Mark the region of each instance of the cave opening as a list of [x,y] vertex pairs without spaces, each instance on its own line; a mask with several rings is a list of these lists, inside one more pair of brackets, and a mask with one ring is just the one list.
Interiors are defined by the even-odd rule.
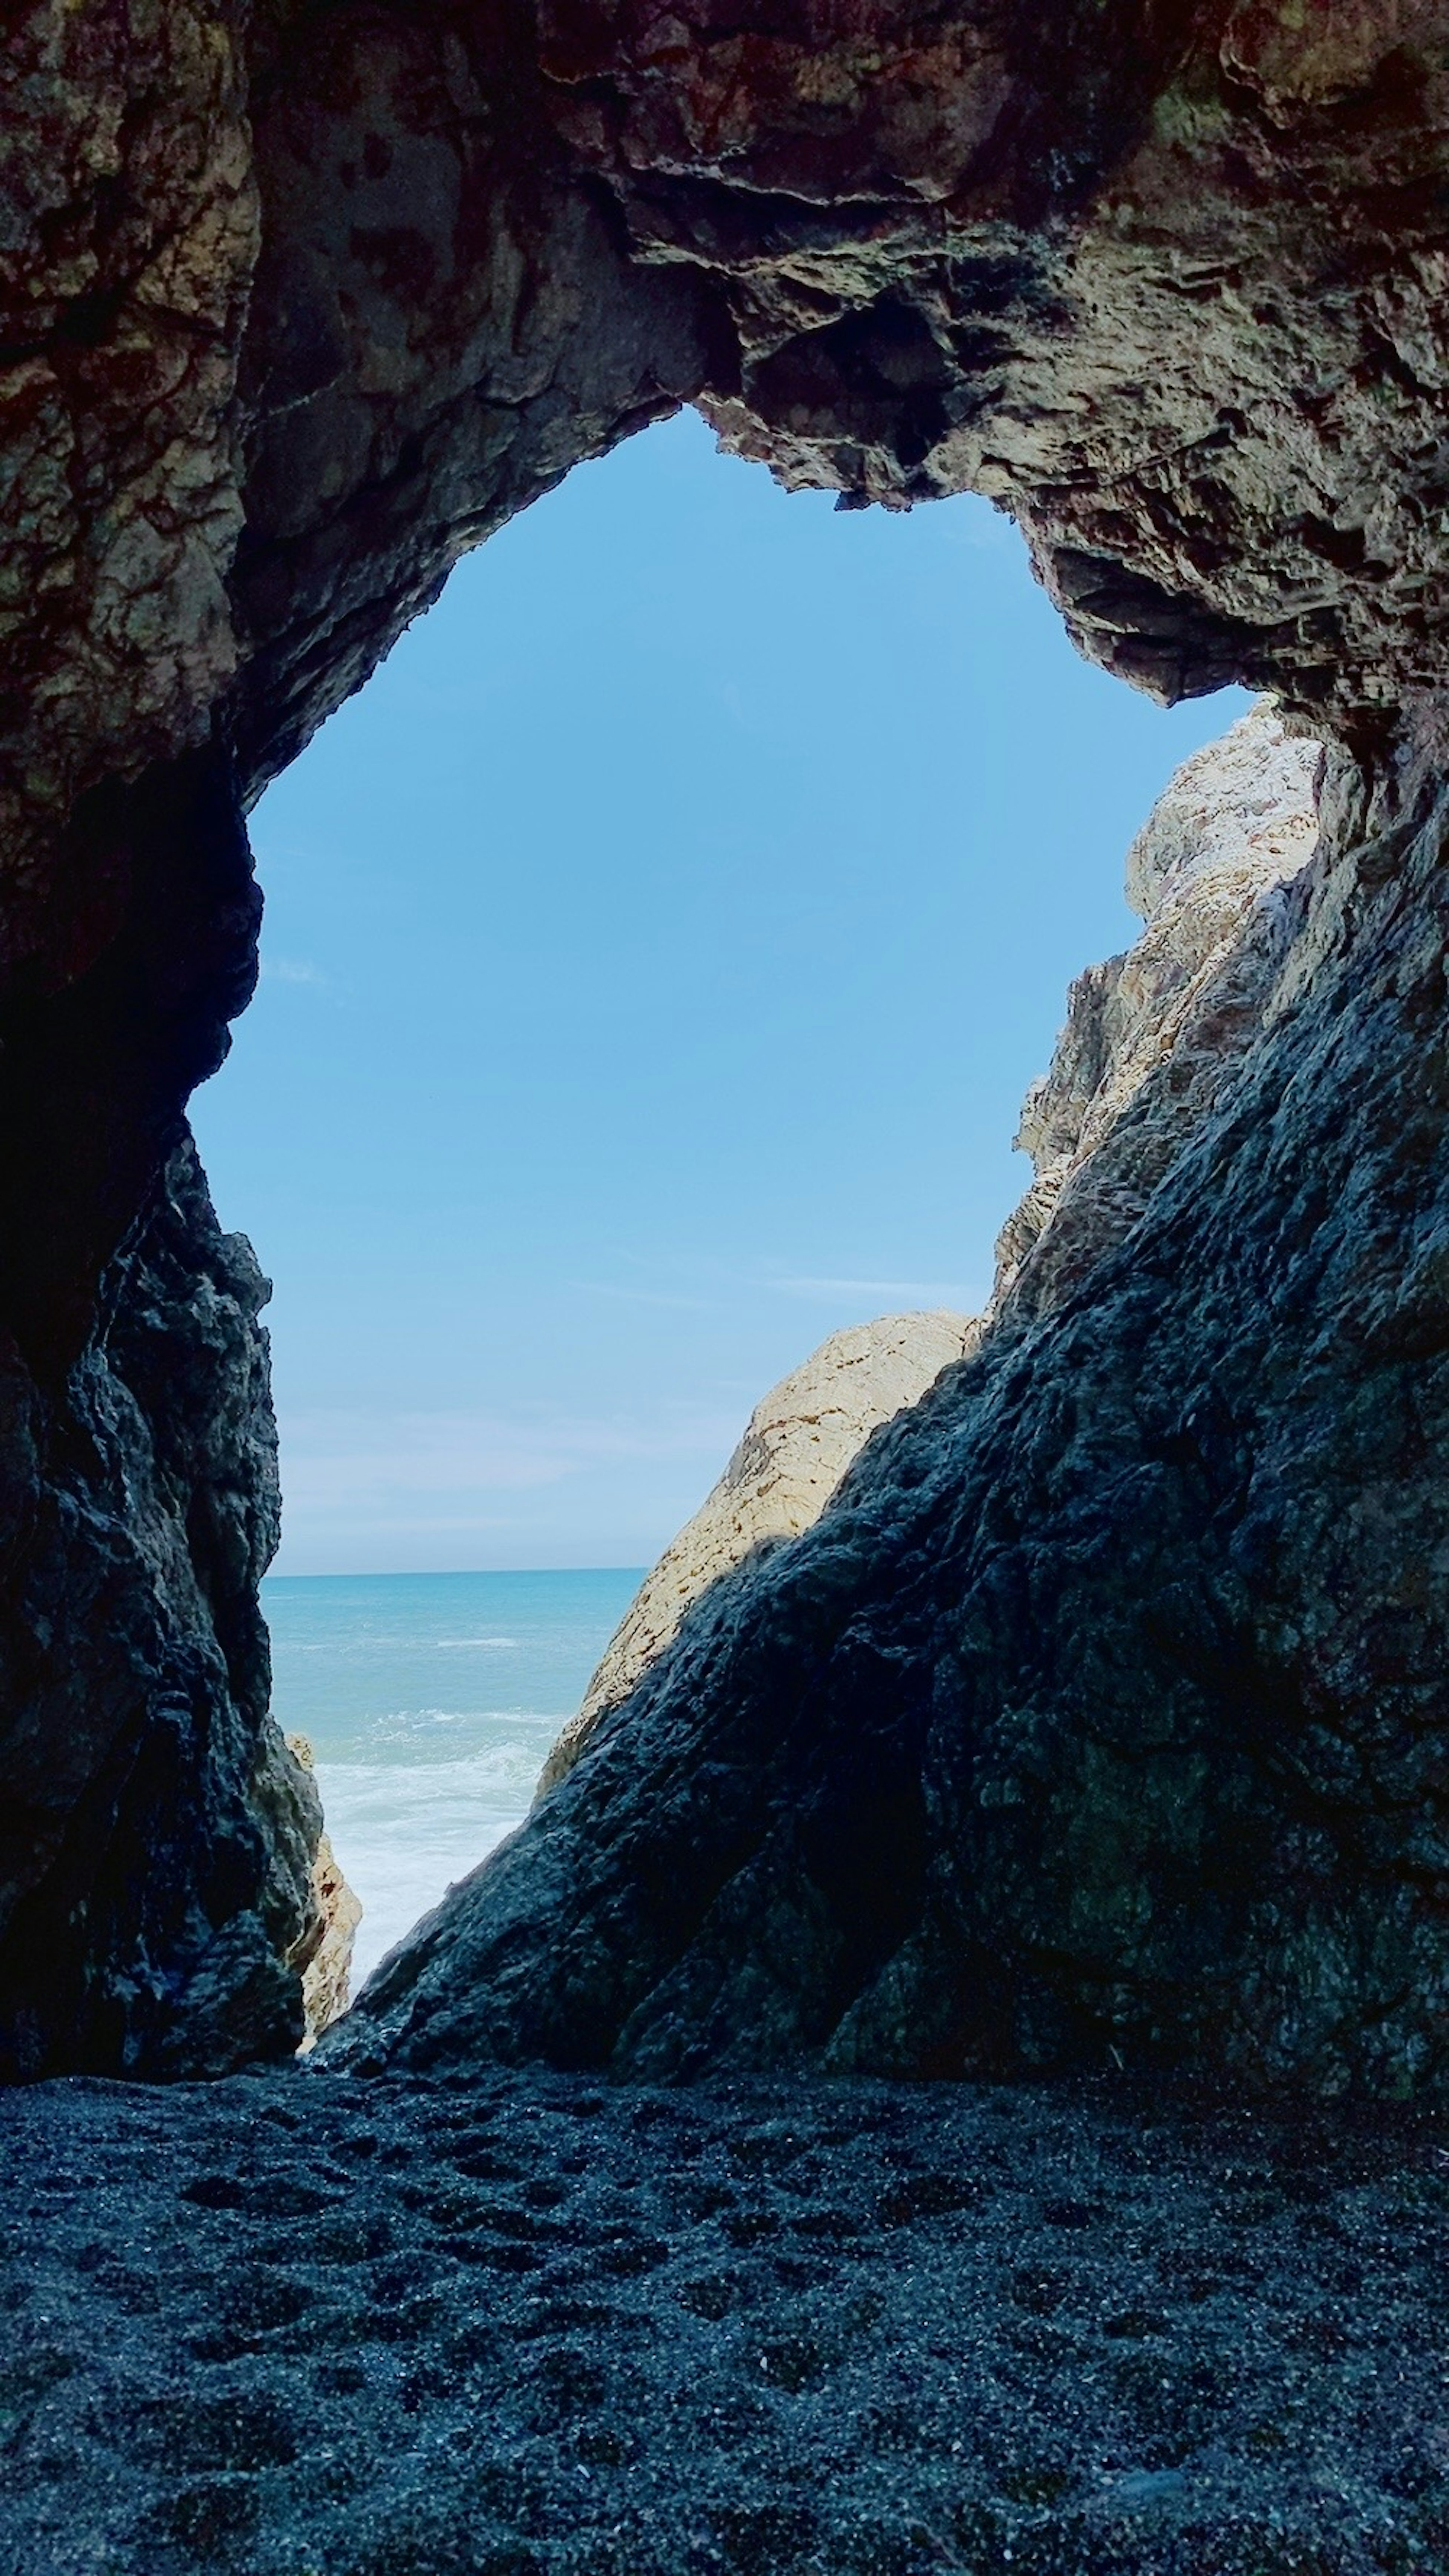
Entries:
[[[15,2564],[808,2575],[820,2568],[1139,2565],[1175,2576],[1444,2565],[1443,2108],[1449,2091],[1449,46],[1437,0],[861,0],[457,9],[450,0],[19,7],[0,72],[0,2520]],[[632,1644],[516,1836],[455,1890],[297,2065],[328,1930],[316,1786],[275,1725],[263,1589],[279,1535],[264,1282],[273,1307],[291,1496],[313,1563],[473,1560],[498,1516],[558,1560],[493,1573],[280,1574],[282,1584],[626,1581],[696,1487],[711,1432],[650,1433],[641,1387],[739,1399],[865,1284],[970,1287],[1008,1193],[1005,1140],[1074,968],[1121,944],[1072,908],[1114,907],[1124,847],[1193,729],[1221,707],[1160,720],[1101,673],[1170,704],[1233,684],[1272,695],[1170,783],[1128,860],[1141,937],[1079,978],[1046,1078],[1027,1097],[1032,1179],[1007,1228],[991,1323],[899,1414],[880,1413],[824,1507],[705,1575],[642,1667]],[[967,1100],[1000,1076],[1001,1197],[970,1202]],[[433,1648],[490,1658],[513,1628],[434,1621]],[[1017,667],[1015,623],[1052,635],[1064,692]],[[1097,859],[1082,783],[1123,801]],[[708,533],[674,508],[691,475],[721,501]],[[246,816],[273,896],[266,975]],[[592,498],[610,495],[614,556],[590,557]]]
[[250,1234],[275,1288],[269,1318],[282,1447],[283,1543],[267,1587],[277,1719],[314,1747],[334,1849],[364,1905],[359,1975],[513,1824],[634,1586],[710,1488],[754,1401],[831,1333],[898,1310],[982,1311],[996,1233],[1023,1186],[1011,1140],[1026,1084],[1047,1062],[1072,976],[1137,933],[1122,899],[1122,854],[1173,768],[1250,702],[1240,690],[1162,711],[1075,655],[1009,521],[975,499],[840,518],[827,494],[786,494],[685,412],[574,474],[456,570],[441,598],[267,794],[251,821],[266,909],[259,993],[191,1114],[221,1220]]
[[[4,692],[7,901],[0,1065],[7,1755],[0,2057],[8,2071],[220,2072],[291,2038],[312,1908],[317,1801],[271,1726],[260,1583],[279,1510],[255,1259],[217,1224],[185,1120],[251,991],[258,916],[244,817],[486,537],[495,565],[642,431],[696,405],[730,452],[843,505],[838,548],[887,542],[873,510],[976,492],[1009,509],[1068,634],[1094,663],[1169,702],[1251,685],[1326,746],[1321,883],[1284,909],[1218,1016],[1242,1062],[1181,1061],[1180,1103],[1113,1210],[1081,1328],[1067,1235],[1052,1232],[1056,1311],[1019,1298],[911,1460],[883,1440],[850,1506],[737,1591],[739,1632],[692,1632],[679,1699],[649,1683],[617,1848],[579,1784],[614,1776],[603,1740],[452,1926],[467,1959],[403,2014],[483,2015],[508,2050],[622,2049],[630,2067],[709,2048],[700,1927],[666,1860],[674,1782],[718,1744],[688,1803],[699,1902],[741,1881],[719,1970],[759,2050],[836,2046],[882,2068],[998,2029],[962,1963],[997,1962],[1016,2050],[1157,2046],[1224,2068],[1247,2054],[1364,2081],[1435,2038],[1438,1897],[1304,1751],[1305,1731],[1424,1750],[1443,1662],[1403,1498],[1438,1445],[1414,1362],[1436,1356],[1436,1091],[1411,1069],[1443,984],[1414,942],[1431,916],[1441,732],[1444,51],[1434,10],[1403,0],[1343,12],[1063,6],[751,32],[624,12],[268,11],[169,56],[170,15],[117,55],[59,33],[15,92],[29,190],[10,269],[19,521],[6,565],[21,684]],[[846,2000],[828,1961],[762,2021],[749,1998],[754,1884],[851,1944],[841,1912],[775,1830],[809,1796],[826,1815],[852,1743],[896,1813],[941,1835],[931,1902],[897,1959]],[[904,1192],[914,1119],[882,1117],[849,1016],[816,1028],[820,1142]],[[857,672],[818,767],[854,820],[884,725]],[[907,992],[944,1065],[959,1006],[941,916]],[[781,1279],[891,1274],[869,1248],[796,1252],[787,1231],[759,1257]],[[402,1078],[418,1048],[393,1011],[373,1047],[425,1148],[429,1113]],[[588,1977],[554,2022],[555,1864]],[[1080,1921],[1051,1858],[1080,1833],[1104,1862]],[[1328,2038],[1320,1919],[1336,1927],[1354,2030]],[[1270,1835],[1294,1923],[1253,1913],[1251,1856]],[[724,1168],[687,1136],[667,1167],[674,1210]],[[505,1881],[527,1967],[506,1999],[493,1976]],[[594,1055],[655,1021],[611,959],[620,1004]],[[1156,1232],[1134,1277],[1112,1225],[1151,1199]],[[1159,1803],[1127,1798],[1135,1728],[1151,1737]],[[1334,1818],[1315,1841],[1296,1805],[1299,1756]],[[1376,1172],[1384,1207],[1334,1250]],[[283,1285],[302,1276],[247,1193]],[[1384,1811],[1418,1809],[1373,1753]],[[1336,1333],[1361,1404],[1337,1406]],[[470,991],[439,1025],[486,1021]],[[817,922],[843,922],[841,866]],[[556,728],[536,766],[566,776]],[[643,1904],[624,1954],[609,1927]]]

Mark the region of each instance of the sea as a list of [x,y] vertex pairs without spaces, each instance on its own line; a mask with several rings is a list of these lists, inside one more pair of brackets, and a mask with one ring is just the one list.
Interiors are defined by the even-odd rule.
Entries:
[[283,1730],[311,1740],[333,1850],[364,1908],[354,1951],[353,1991],[401,1936],[525,1817],[547,1751],[561,1726],[576,1711],[595,1665],[640,1582],[643,1568],[593,1571],[267,1577],[261,1590],[272,1639],[274,1711]]

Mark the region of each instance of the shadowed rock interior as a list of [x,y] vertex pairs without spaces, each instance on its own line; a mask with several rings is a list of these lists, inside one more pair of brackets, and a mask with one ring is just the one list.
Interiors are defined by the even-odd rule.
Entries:
[[271,1729],[256,1591],[275,1521],[256,1273],[213,1229],[184,1121],[251,987],[257,918],[243,813],[477,541],[587,457],[686,400],[784,479],[895,508],[974,488],[1010,508],[1082,649],[1164,699],[1246,679],[1325,748],[1321,841],[1238,995],[1232,1074],[1174,1127],[1152,1074],[1113,1128],[1130,1224],[1083,1269],[1030,1256],[982,1351],[871,1445],[816,1527],[716,1589],[506,1855],[372,1996],[343,2046],[381,2058],[538,2055],[638,2074],[787,2061],[892,2071],[1175,2062],[1267,2084],[1402,2091],[1443,2081],[1449,1944],[1446,1740],[1444,690],[1449,454],[1449,42],[1433,0],[1283,12],[1258,0],[897,0],[710,8],[275,6],[33,0],[8,35],[0,273],[0,820],[0,1469],[3,1690],[0,2022],[13,2071],[198,2072],[296,2044],[301,1977],[317,1946],[314,1794]]

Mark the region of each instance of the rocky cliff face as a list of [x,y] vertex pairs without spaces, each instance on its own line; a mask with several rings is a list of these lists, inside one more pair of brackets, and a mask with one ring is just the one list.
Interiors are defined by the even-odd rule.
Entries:
[[[1318,835],[1314,788],[1320,747],[1291,737],[1266,699],[1219,741],[1193,756],[1177,773],[1128,853],[1126,893],[1147,926],[1131,950],[1083,973],[1070,988],[1068,1016],[1048,1073],[1030,1089],[1015,1142],[1032,1157],[1035,1178],[999,1238],[992,1313],[1050,1307],[1142,1217],[1158,1179],[1216,1100],[1239,1052],[1258,1031],[1267,994],[1281,965],[1289,914],[1280,892],[1307,863]],[[885,1318],[835,1334],[757,1406],[715,1489],[647,1577],[542,1770],[540,1796],[571,1770],[603,1715],[626,1699],[674,1636],[689,1608],[760,1545],[798,1535],[818,1518],[872,1433],[920,1398],[943,1370],[978,1347],[981,1319],[933,1314]]]
[[579,1711],[561,1733],[544,1766],[538,1792],[541,1796],[573,1767],[602,1716],[625,1699],[674,1636],[690,1606],[754,1550],[800,1533],[816,1519],[872,1432],[918,1399],[941,1371],[973,1348],[980,1329],[975,1319],[942,1311],[886,1317],[835,1333],[759,1402],[715,1487],[646,1578],[588,1684]]
[[1146,926],[1131,949],[1082,974],[1070,989],[1067,1021],[1047,1074],[1028,1092],[1015,1142],[1032,1157],[1034,1180],[998,1238],[993,1310],[1044,1312],[1062,1301],[1102,1254],[1123,1240],[1144,1213],[1159,1180],[1216,1101],[1241,1052],[1255,1037],[1282,961],[1292,913],[1282,891],[1310,859],[1318,832],[1314,788],[1320,746],[1289,737],[1269,702],[1262,701],[1223,738],[1192,757],[1178,772],[1128,853],[1125,892]]
[[[1036,1299],[1028,1262],[980,1350],[874,1441],[813,1530],[722,1583],[527,1826],[384,1967],[337,2038],[354,2057],[423,2064],[460,2053],[549,2059],[653,2077],[794,2061],[895,2074],[1175,2063],[1254,2082],[1404,2090],[1449,2079],[1449,1716],[1442,1684],[1447,1595],[1444,1085],[1441,1081],[1444,796],[1435,763],[1399,775],[1372,800],[1340,761],[1324,794],[1322,847],[1277,903],[1248,907],[1239,943],[1274,925],[1253,1027],[1218,1064],[1209,1101],[1191,1008],[1178,1029],[1200,1097],[1138,1219]],[[1149,1082],[1098,1150],[1153,1136]]]
[[91,2063],[138,2075],[214,2072],[297,2045],[303,2026],[298,1978],[323,1934],[310,1883],[320,1818],[315,1789],[269,1720],[269,1652],[256,1589],[276,1544],[278,1498],[265,1336],[256,1319],[269,1290],[244,1239],[220,1233],[189,1141],[171,1156],[153,1201],[104,1274],[95,1332],[59,1387],[41,1396],[10,1346],[4,1370],[7,1471],[0,1533],[9,1608],[0,1644],[0,1690],[7,1713],[0,1840],[0,2068],[13,2078]]
[[[958,1767],[999,1704],[1041,1737],[1040,1778],[1126,1722],[1153,1671],[1223,1795],[1255,1691],[1322,1791],[1325,1817],[1281,1858],[1304,1907],[1355,1796],[1383,1825],[1333,1865],[1400,1907],[1406,1798],[1431,1839],[1413,1761],[1437,1626],[1433,1394],[1433,1139],[1442,994],[1424,967],[1445,663],[1449,51],[1433,0],[1285,13],[1258,0],[1007,0],[745,8],[478,10],[357,1],[256,10],[28,0],[6,40],[0,183],[0,1319],[12,1375],[0,1477],[26,1531],[62,1527],[40,1649],[99,1712],[59,1749],[79,1826],[63,1973],[22,1976],[25,2064],[121,2065],[142,2022],[179,2065],[194,1971],[127,1964],[202,1958],[201,1924],[253,1921],[276,1974],[295,1984],[297,1852],[243,1776],[275,1764],[256,1691],[233,1688],[196,1769],[178,1754],[170,1649],[104,1644],[106,1588],[145,1519],[85,1408],[111,1364],[137,1274],[116,1270],[183,1140],[186,1094],[219,1060],[255,968],[245,805],[432,595],[457,555],[570,468],[682,399],[781,475],[896,507],[970,485],[1014,510],[1083,649],[1164,697],[1248,677],[1336,744],[1330,848],[1237,1081],[1253,1115],[1229,1152],[1217,1108],[1155,1181],[1151,1260],[1119,1311],[1109,1263],[1007,1334],[966,1375],[949,1510],[931,1463],[839,1501],[799,1559],[822,1565],[848,1524],[857,1608],[787,1672],[786,1551],[746,1616],[773,1679],[762,1740],[795,1761],[839,1680],[835,1645],[883,1659],[877,1725],[919,1729],[930,1566],[940,1561],[941,1679],[942,1776],[1034,1879],[1043,1941],[1059,1934],[1026,1821],[1068,1814],[1032,1789],[979,1809]],[[901,1818],[841,1957],[875,1958],[944,1828],[934,1769],[878,1752]],[[156,1634],[209,1672],[216,1645],[207,1526],[158,1485]],[[1144,1479],[1163,1490],[1141,1529],[1167,1605],[1132,1643],[1078,1594],[1089,1486],[1103,1565],[1129,1563]],[[6,1561],[4,1767],[48,1729],[25,1537]],[[760,1809],[720,1845],[702,1772],[699,1892],[757,1846],[772,1794],[749,1758]],[[112,1769],[123,1701],[140,1772],[155,1764],[143,1873]],[[197,1439],[199,1393],[183,1373],[154,1390],[147,1439],[169,1456]],[[637,1896],[644,1980],[679,1948],[671,1888]],[[1300,1548],[1324,1498],[1324,1546],[1363,1515],[1365,1536],[1337,1591]],[[1415,1369],[1381,1384],[1383,1313],[1407,1298],[1418,1318]],[[1120,1941],[1096,1916],[1059,1949],[1117,1990]],[[1250,1564],[1229,1536],[1272,1489],[1285,1523]],[[39,1821],[12,1866],[16,1904],[60,1860]],[[980,1664],[961,1624],[986,1572],[999,1563]],[[741,1671],[724,1691],[733,1727],[762,1702]],[[549,1806],[555,1837],[585,1793],[585,1766]],[[240,2029],[256,1982],[243,1940],[232,1980]],[[184,1259],[199,1294],[213,1256],[199,1235]],[[839,1761],[869,1763],[836,1710]],[[1121,1922],[1145,1900],[1124,1856]],[[1206,1845],[1171,1868],[1207,1887]]]

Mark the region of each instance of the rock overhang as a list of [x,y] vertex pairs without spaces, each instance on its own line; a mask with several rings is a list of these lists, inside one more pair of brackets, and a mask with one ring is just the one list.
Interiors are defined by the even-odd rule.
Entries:
[[585,456],[679,400],[700,400],[729,442],[794,481],[893,506],[972,487],[1012,508],[1079,643],[1163,696],[1244,679],[1295,696],[1327,722],[1373,729],[1408,690],[1436,685],[1445,354],[1442,322],[1449,75],[1440,13],[1424,0],[1370,0],[1289,20],[1255,2],[979,0],[975,7],[593,9],[269,10],[250,23],[197,5],[144,45],[118,0],[80,53],[43,4],[19,22],[7,393],[18,479],[11,523],[19,733],[7,780],[12,831],[53,836],[57,810],[108,770],[130,775],[221,730],[251,795],[433,594],[455,556]]
[[[188,1501],[174,1464],[177,1404],[155,1389],[140,1427],[114,1388],[98,1414],[114,1326],[177,1202],[164,1176],[183,1152],[188,1089],[218,1061],[253,968],[255,906],[241,810],[436,592],[457,555],[594,453],[682,401],[787,482],[903,507],[971,488],[1013,511],[1075,640],[1127,679],[1167,699],[1239,679],[1279,691],[1288,718],[1343,745],[1327,795],[1343,864],[1296,952],[1299,1017],[1339,994],[1362,1031],[1360,1150],[1352,1184],[1378,1266],[1358,1348],[1433,1358],[1437,1013],[1431,850],[1444,748],[1445,534],[1449,532],[1449,32],[1430,0],[1356,0],[1291,16],[1262,0],[507,9],[177,6],[160,20],[111,0],[82,23],[43,0],[21,13],[12,39],[0,503],[7,675],[0,809],[0,1326],[17,1393],[4,1627],[22,1729],[60,1723],[94,1642],[95,1567],[162,1600],[123,1717],[94,1693],[91,1783],[56,1823],[66,1856],[45,1936],[96,2008],[46,2037],[33,1937],[8,2001],[42,2030],[38,2063],[147,2063],[129,1985],[183,1999],[209,1941],[244,1916],[272,1923],[278,1957],[306,1948],[296,1836],[274,1834],[260,1789],[266,1688],[247,1591],[265,1561],[267,1509],[252,1510],[252,1550],[219,1596],[202,1583],[195,1534],[220,1496],[265,1483],[254,1423],[219,1399]],[[1363,1485],[1369,1450],[1320,1424],[1319,1467],[1239,1388],[1224,1348],[1188,1427],[1159,1423],[1176,1512],[1194,1533],[1258,1459],[1257,1536],[1239,1531],[1211,1607],[1176,1613],[1174,1688],[1228,1620],[1240,1710],[1270,1630],[1274,1686],[1326,1733],[1340,1720],[1329,1664],[1273,1664],[1306,1616],[1261,1573],[1265,1494],[1313,1484],[1379,1536]],[[1165,1239],[1237,1227],[1232,1285],[1209,1264],[1198,1282],[1220,1316],[1235,1294],[1285,1316],[1320,1256],[1286,1173],[1343,1115],[1318,1058],[1293,1076],[1326,1122],[1294,1146],[1267,1071],[1229,1149],[1197,1144],[1197,1196],[1178,1194]],[[1413,1704],[1418,1759],[1438,1610],[1399,1539],[1360,1606],[1381,1708]],[[210,1729],[227,1761],[203,1798],[223,1845],[250,1855],[217,1921],[188,1879],[179,1809],[141,1793],[149,1752],[185,1705],[183,1773]],[[160,1915],[119,1886],[88,1893],[153,1824],[176,1877]],[[1154,1252],[1130,1290],[1142,1332],[1194,1339]],[[130,1546],[125,1495],[142,1489],[167,1532],[168,1583]],[[1105,1650],[1085,1624],[1060,1643],[1049,1689],[1070,1698]],[[1002,1417],[1051,1448],[1044,1415],[1007,1367]],[[58,1510],[91,1530],[94,1560],[45,1555]],[[1415,1414],[1418,1458],[1434,1406],[1428,1377],[1378,1390]],[[185,1199],[198,1276],[215,1260],[214,1225]],[[1100,1386],[1103,1420],[1118,1419],[1128,1365]],[[1112,1328],[1069,1309],[1060,1347]],[[1298,1329],[1259,1353],[1266,1388]],[[1014,1633],[999,1600],[980,1635]]]

